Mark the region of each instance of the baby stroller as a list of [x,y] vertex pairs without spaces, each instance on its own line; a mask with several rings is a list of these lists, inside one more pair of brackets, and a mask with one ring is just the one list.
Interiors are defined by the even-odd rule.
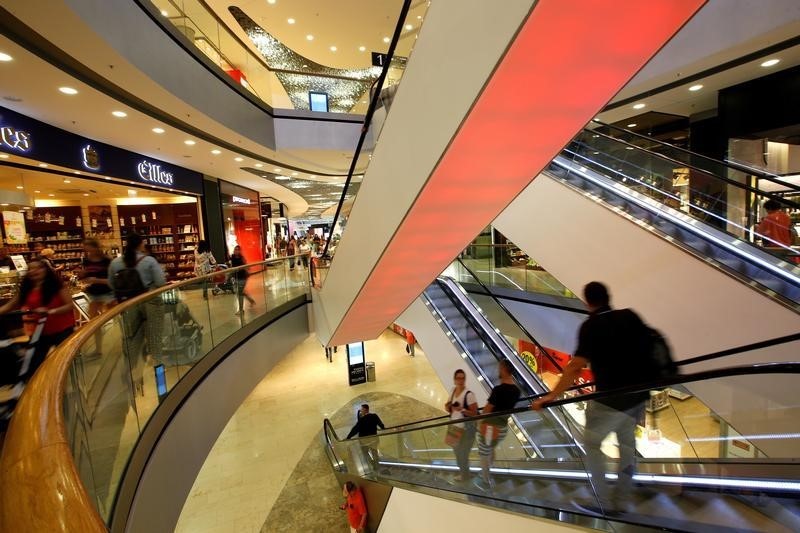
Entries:
[[[30,367],[36,347],[47,320],[47,314],[17,311],[2,315],[0,322],[3,331],[0,337],[0,432],[4,432],[8,426],[16,405],[25,387],[32,374]],[[27,314],[34,316],[36,320],[34,330],[31,336],[12,336],[16,330],[21,330],[21,317]]]
[[211,277],[211,282],[214,286],[211,293],[215,295],[222,293],[223,294],[227,293],[234,294],[235,290],[233,280],[231,276],[220,272],[230,267],[225,264],[217,264],[215,270],[216,274]]
[[198,323],[191,313],[188,306],[182,302],[176,296],[175,300],[165,301],[165,305],[162,354],[172,359],[175,364],[188,364],[195,360],[202,355],[203,326]]

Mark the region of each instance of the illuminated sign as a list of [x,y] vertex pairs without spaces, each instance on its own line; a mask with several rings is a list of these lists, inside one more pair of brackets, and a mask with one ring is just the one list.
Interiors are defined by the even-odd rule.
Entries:
[[82,149],[82,162],[84,166],[88,169],[93,170],[97,170],[100,168],[99,155],[95,148],[88,144]]
[[0,127],[0,143],[6,146],[10,149],[25,152],[31,149],[31,135],[27,132],[15,129],[9,126]]
[[251,200],[247,198],[244,198],[236,196],[232,196],[232,202],[237,203],[239,203],[249,205],[251,204]]
[[146,160],[144,160],[137,165],[138,175],[142,180],[162,185],[172,186],[174,182],[173,173],[162,170],[161,165],[152,163]]

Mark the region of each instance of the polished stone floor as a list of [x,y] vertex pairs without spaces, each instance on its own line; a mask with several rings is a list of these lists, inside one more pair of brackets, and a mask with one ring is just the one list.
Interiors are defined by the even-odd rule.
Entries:
[[[289,531],[280,527],[289,523],[287,514],[279,509],[287,509],[303,495],[319,492],[315,497],[330,498],[335,510],[342,497],[328,466],[327,480],[316,480],[308,474],[319,469],[320,457],[313,449],[322,448],[319,435],[324,417],[351,410],[349,423],[346,414],[337,430],[346,432],[354,421],[356,407],[369,394],[403,395],[425,403],[432,412],[437,412],[446,400],[448,394],[420,349],[413,359],[406,354],[404,339],[388,330],[377,339],[366,343],[367,360],[376,362],[377,381],[350,387],[347,383],[346,355],[340,350],[334,357],[334,363],[327,362],[322,347],[313,335],[284,358],[258,385],[234,415],[217,441],[197,478],[182,512],[176,531],[183,533]],[[381,410],[382,400],[373,407],[387,425],[394,425],[420,418],[415,410],[393,408]],[[336,518],[331,531],[336,531],[344,517],[333,513]],[[278,515],[269,516],[274,507]],[[327,500],[319,504],[327,509]]]

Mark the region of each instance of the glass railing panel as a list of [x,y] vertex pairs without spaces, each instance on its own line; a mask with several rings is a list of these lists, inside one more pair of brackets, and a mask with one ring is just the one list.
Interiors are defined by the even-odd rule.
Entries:
[[[775,196],[752,187],[748,175],[724,166],[718,173],[689,166],[693,161],[673,160],[662,154],[642,149],[633,143],[584,129],[562,153],[579,166],[593,170],[652,200],[676,209],[717,229],[760,246],[762,250],[785,261],[784,265],[787,270],[799,272],[795,263],[800,257],[800,249],[790,240],[781,240],[761,222],[765,217],[764,204]],[[684,154],[682,159],[692,159]],[[661,147],[662,152],[669,149]]]
[[[245,326],[294,298],[308,295],[310,284],[301,257],[293,270],[288,267],[290,257],[217,273],[163,289],[152,295],[145,295],[121,312],[110,311],[91,322],[89,327],[102,324],[97,334],[86,339],[69,370],[64,399],[64,412],[69,440],[81,479],[103,518],[108,522],[113,511],[114,501],[130,457],[142,431],[162,401],[193,366],[221,342]],[[244,314],[239,314],[240,295],[244,305]],[[204,284],[207,290],[207,298],[202,297]]]

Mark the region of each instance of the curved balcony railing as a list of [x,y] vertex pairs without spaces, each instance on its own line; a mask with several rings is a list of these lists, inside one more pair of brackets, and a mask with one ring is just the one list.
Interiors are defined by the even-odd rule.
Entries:
[[[99,532],[112,528],[119,492],[128,469],[130,459],[142,433],[163,399],[195,365],[216,347],[248,325],[278,316],[297,302],[309,299],[309,270],[299,268],[299,255],[247,265],[165,286],[129,300],[85,325],[49,355],[27,386],[13,416],[0,459],[0,524],[13,525],[14,531]],[[289,268],[297,259],[298,269]],[[203,298],[204,286],[209,298]]]

